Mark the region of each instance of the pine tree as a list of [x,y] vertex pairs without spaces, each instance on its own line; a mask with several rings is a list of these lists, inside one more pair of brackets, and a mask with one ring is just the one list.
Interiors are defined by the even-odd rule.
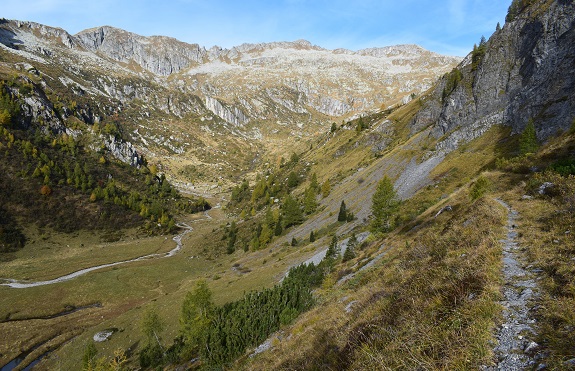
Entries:
[[317,191],[311,185],[305,190],[304,197],[304,212],[309,215],[316,211],[318,204],[316,200],[316,195]]
[[287,183],[288,188],[295,188],[299,183],[299,178],[297,174],[293,171],[291,172],[290,172],[288,176]]
[[235,245],[237,238],[237,229],[235,221],[232,221],[229,232],[228,233],[228,238],[227,253],[231,254],[236,251],[235,250]]
[[277,222],[275,224],[274,230],[274,234],[275,236],[279,236],[281,235],[283,230],[282,225],[282,218],[281,214],[278,218]]
[[322,195],[324,198],[328,196],[330,194],[331,190],[331,186],[328,178],[322,185],[321,190]]
[[269,224],[264,224],[262,227],[262,231],[259,238],[261,247],[265,247],[271,240],[273,237],[274,231],[267,225]]
[[298,242],[296,238],[294,237],[293,237],[291,242],[291,246],[294,247],[298,245]]
[[315,235],[313,230],[310,232],[309,241],[311,243],[315,242]]
[[317,192],[319,189],[319,185],[317,177],[317,174],[314,172],[311,177],[310,184],[310,188],[312,188],[317,194]]
[[340,222],[346,222],[347,220],[347,214],[345,202],[342,200],[339,211],[337,220]]
[[399,201],[391,181],[386,175],[378,184],[376,191],[373,196],[371,209],[373,218],[372,225],[372,229],[376,232],[388,232],[393,226],[394,222],[393,217],[399,206]]
[[536,152],[539,146],[538,143],[535,128],[533,119],[529,119],[528,123],[525,128],[519,139],[520,151],[522,155]]
[[325,260],[326,259],[332,259],[336,258],[338,254],[337,248],[338,238],[337,240],[337,235],[334,234],[332,238],[331,242],[326,252]]
[[349,239],[347,243],[346,249],[343,255],[342,260],[344,262],[352,259],[356,257],[355,250],[358,241],[356,236],[354,232],[351,237]]
[[283,223],[285,228],[302,223],[304,219],[302,210],[299,204],[291,195],[287,195],[282,206],[283,216]]

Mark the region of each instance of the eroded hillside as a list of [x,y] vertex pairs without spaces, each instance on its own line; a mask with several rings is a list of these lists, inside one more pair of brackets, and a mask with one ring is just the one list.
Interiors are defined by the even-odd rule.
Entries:
[[[89,125],[114,116],[121,124],[124,136],[171,177],[190,184],[228,185],[239,180],[261,164],[303,149],[308,146],[311,138],[328,129],[331,123],[365,112],[404,103],[428,89],[436,78],[452,68],[460,59],[436,54],[414,45],[395,46],[354,52],[346,50],[326,50],[304,41],[241,45],[229,50],[216,47],[209,49],[164,37],[144,37],[109,27],[95,28],[70,36],[66,31],[33,23],[4,20],[1,29],[3,59],[8,63],[24,62],[19,71],[33,71],[64,100],[80,101],[84,98],[100,102],[96,107],[88,107],[82,117]],[[72,110],[66,114],[80,116]]]

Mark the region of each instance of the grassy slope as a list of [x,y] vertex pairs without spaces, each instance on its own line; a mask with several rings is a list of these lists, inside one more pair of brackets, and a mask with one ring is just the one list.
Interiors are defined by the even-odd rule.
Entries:
[[[495,158],[509,152],[516,144],[503,128],[494,128],[482,137],[452,153],[429,174],[430,185],[402,204],[401,215],[405,226],[384,240],[371,243],[356,259],[338,269],[320,292],[320,305],[285,330],[293,335],[291,340],[276,340],[274,350],[247,361],[245,367],[258,369],[304,367],[363,368],[408,367],[417,364],[426,364],[433,368],[462,368],[491,362],[489,340],[498,317],[499,249],[497,242],[503,233],[504,210],[487,198],[472,204],[468,197],[468,187],[482,170],[493,165]],[[304,260],[316,249],[327,244],[327,238],[295,249],[284,246],[279,238],[274,248],[248,253],[237,251],[234,255],[205,254],[205,240],[221,239],[221,232],[213,224],[225,222],[225,216],[220,214],[213,220],[193,225],[196,231],[185,240],[183,253],[169,261],[145,262],[120,269],[109,269],[77,281],[73,284],[50,287],[43,291],[45,304],[30,311],[33,292],[10,300],[17,303],[14,315],[22,317],[55,313],[70,305],[81,305],[102,302],[104,308],[92,308],[57,320],[43,321],[38,328],[43,340],[56,334],[81,335],[56,353],[68,368],[77,365],[85,342],[98,330],[115,327],[123,330],[99,348],[100,354],[109,357],[116,348],[136,349],[140,338],[138,321],[144,308],[150,304],[155,306],[168,327],[162,336],[169,342],[177,333],[179,308],[184,295],[198,278],[207,278],[218,304],[237,299],[246,291],[272,285],[292,265]],[[330,218],[328,206],[323,212],[329,221],[334,218],[342,196],[360,194],[364,204],[369,204],[369,195],[360,185],[377,181],[392,160],[417,156],[415,148],[420,145],[429,146],[425,139],[392,143],[382,157],[374,157],[369,146],[361,143],[371,132],[359,135],[353,130],[341,130],[315,153],[304,154],[302,161],[315,160],[312,169],[318,172],[320,180],[333,179],[333,193],[325,200],[333,200],[334,210]],[[361,273],[343,285],[333,285],[338,276],[358,269],[352,265],[357,261],[363,265],[379,253],[382,246],[390,250],[376,268]],[[516,179],[510,180],[498,173],[488,175],[498,193],[508,190]],[[30,322],[0,324],[8,333],[22,334],[21,325],[29,326]],[[61,266],[62,271],[69,270],[79,249],[72,242],[68,258]],[[28,335],[18,340],[23,349],[39,341],[38,337]],[[116,259],[112,246],[96,259]],[[452,204],[454,211],[432,218],[446,204]],[[137,249],[135,241],[122,247],[122,255]],[[151,239],[149,249],[169,249],[169,240],[158,247]],[[240,273],[232,269],[234,263],[249,269],[250,273]],[[403,119],[395,122],[395,132],[402,132]],[[391,343],[378,340],[392,335],[399,340]],[[345,156],[334,156],[344,146]],[[351,225],[340,226],[339,234]],[[55,365],[53,356],[46,365]],[[29,257],[35,256],[34,250],[28,250]],[[374,174],[372,181],[363,174]],[[23,266],[35,262],[22,260]]]
[[[504,129],[494,128],[482,137],[452,153],[432,173],[435,184],[427,187],[403,204],[403,215],[417,215],[425,205],[435,205],[404,227],[368,247],[356,260],[362,260],[362,254],[374,255],[384,247],[390,249],[373,270],[359,273],[355,278],[340,286],[326,287],[318,293],[320,304],[279,335],[273,337],[273,349],[258,356],[240,361],[241,367],[248,369],[411,369],[421,366],[432,369],[476,369],[479,365],[491,365],[495,326],[500,318],[501,248],[499,241],[503,236],[506,213],[492,198],[499,197],[506,199],[521,213],[519,232],[530,263],[542,269],[541,289],[542,294],[538,303],[534,303],[538,320],[539,350],[549,352],[548,364],[561,368],[574,354],[572,332],[575,323],[573,299],[575,245],[571,237],[573,222],[573,191],[575,179],[549,175],[519,174],[506,170],[483,173],[492,182],[491,193],[475,202],[470,201],[468,190],[477,174],[486,168],[493,168],[495,158],[509,154],[517,144]],[[543,168],[558,158],[572,157],[573,135],[552,140],[537,156],[524,161],[524,169],[534,165]],[[521,197],[546,181],[550,181],[557,185],[555,194],[527,199]],[[331,282],[346,269],[354,270],[354,260],[335,272]],[[452,205],[453,211],[434,216],[444,205]]]
[[[401,215],[405,227],[365,248],[358,258],[341,267],[319,292],[320,305],[283,331],[292,335],[291,339],[274,341],[275,350],[245,361],[244,367],[255,369],[316,367],[321,368],[412,368],[416,365],[426,365],[432,368],[472,368],[491,362],[489,341],[498,316],[499,254],[498,240],[503,232],[504,210],[487,198],[471,203],[466,193],[474,178],[515,144],[504,139],[508,133],[496,127],[479,139],[453,153],[428,175],[430,185],[402,205]],[[67,336],[81,335],[61,349],[47,365],[71,369],[78,365],[84,344],[96,330],[117,326],[121,331],[99,349],[102,355],[111,356],[113,349],[137,346],[139,338],[138,320],[144,307],[153,302],[168,326],[163,338],[172,339],[177,333],[179,307],[186,292],[197,278],[207,278],[219,304],[236,299],[245,291],[273,284],[289,266],[303,260],[317,248],[326,244],[326,239],[297,250],[282,246],[283,238],[271,249],[245,254],[241,252],[211,260],[200,258],[206,241],[221,237],[209,222],[194,224],[196,231],[186,239],[183,253],[171,260],[139,263],[126,268],[106,270],[74,282],[25,293],[1,288],[3,313],[22,318],[57,313],[70,305],[79,306],[100,301],[105,307],[87,309],[59,319],[0,323],[0,327],[16,341],[12,343],[1,342],[3,361],[41,340],[63,333]],[[493,191],[510,202],[524,216],[520,226],[523,240],[534,262],[544,268],[546,297],[540,310],[542,343],[551,350],[554,363],[573,355],[572,341],[563,342],[575,324],[573,313],[573,243],[565,233],[573,224],[573,220],[565,217],[563,199],[549,197],[518,201],[527,189],[519,182],[529,180],[529,176],[495,172],[488,175],[494,185]],[[321,182],[330,178],[334,191],[322,203],[325,208],[300,228],[294,229],[293,234],[305,240],[310,230],[331,223],[343,198],[356,215],[369,208],[371,193],[383,173],[398,174],[397,165],[421,156],[420,149],[433,146],[423,132],[409,140],[408,121],[417,108],[417,101],[391,114],[393,141],[376,157],[367,143],[371,130],[358,136],[354,130],[339,130],[334,137],[321,137],[302,161],[310,161]],[[65,258],[47,272],[40,272],[51,247],[39,239],[32,248],[19,253],[19,264],[5,266],[9,273],[22,272],[23,276],[42,274],[48,278],[70,270],[77,265],[78,254],[105,248],[105,253],[89,255],[97,262],[133,256],[140,251],[166,251],[173,243],[161,238],[102,246],[90,235],[58,240],[58,244],[72,246],[61,250]],[[332,285],[336,278],[358,261],[367,261],[380,252],[382,246],[390,251],[373,270],[362,272],[344,285]],[[339,226],[339,233],[345,233],[364,222],[361,217],[356,223]],[[544,163],[558,155],[546,149],[537,161]],[[452,204],[454,211],[433,218],[441,206]],[[236,262],[252,271],[243,275],[231,269]],[[572,142],[554,144],[559,148],[568,148]],[[23,330],[29,326],[39,329],[33,334]],[[222,214],[215,222],[226,221]],[[37,304],[37,294],[45,299]],[[87,241],[85,249],[77,245]]]

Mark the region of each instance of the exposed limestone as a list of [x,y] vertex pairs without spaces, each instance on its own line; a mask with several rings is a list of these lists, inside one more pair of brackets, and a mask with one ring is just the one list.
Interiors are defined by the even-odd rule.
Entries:
[[[209,50],[196,44],[190,44],[166,37],[145,37],[108,26],[89,29],[72,36],[63,30],[29,22],[5,21],[0,27],[0,42],[15,53],[69,67],[71,74],[66,81],[77,81],[74,88],[78,95],[86,93],[101,95],[126,103],[138,99],[150,104],[166,113],[182,118],[191,113],[202,116],[210,111],[238,129],[255,120],[279,119],[286,122],[298,122],[302,116],[352,117],[361,112],[406,102],[413,93],[419,94],[430,87],[437,77],[455,65],[461,59],[438,55],[415,45],[402,45],[356,51],[327,50],[303,40],[242,45],[228,49],[213,47]],[[85,69],[104,75],[87,83],[81,81]],[[133,76],[150,81],[155,87],[143,86],[134,81]],[[174,91],[184,96],[174,96]]]
[[138,167],[143,164],[143,160],[141,156],[132,144],[132,143],[117,139],[111,135],[109,136],[101,136],[101,137],[106,148],[116,158],[123,162],[128,164],[132,166]]
[[171,38],[156,36],[147,38],[122,30],[106,26],[80,32],[75,36],[87,49],[99,52],[116,61],[127,63],[134,61],[147,70],[159,75],[166,76],[179,71],[193,63],[201,62],[206,53],[205,49],[201,48],[196,44],[186,44]]
[[447,135],[450,136],[438,145],[439,149],[450,151],[459,144],[476,138],[493,125],[500,124],[511,126],[514,133],[522,132],[530,118],[534,119],[538,138],[544,140],[560,131],[566,130],[572,125],[575,108],[575,97],[571,92],[575,79],[575,71],[572,67],[575,60],[575,3],[567,1],[551,2],[548,11],[540,12],[540,4],[536,3],[493,35],[486,44],[486,52],[481,61],[473,65],[470,54],[457,68],[463,73],[463,78],[451,93],[444,91],[448,78],[444,77],[429,98],[423,101],[424,107],[411,123],[413,133],[433,124],[433,135],[437,138]]
[[208,96],[205,99],[205,106],[216,115],[223,119],[225,121],[233,124],[237,126],[242,126],[249,122],[249,118],[241,111],[237,107],[231,106],[226,106],[216,99]]

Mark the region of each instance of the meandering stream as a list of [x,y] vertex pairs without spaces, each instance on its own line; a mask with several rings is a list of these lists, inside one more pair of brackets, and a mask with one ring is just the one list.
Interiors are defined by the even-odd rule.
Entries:
[[[140,261],[148,259],[172,257],[182,248],[182,240],[185,235],[191,232],[194,229],[188,225],[180,222],[177,226],[184,229],[183,232],[173,237],[173,241],[177,244],[174,248],[168,252],[163,254],[156,253],[143,256],[132,259],[99,265],[82,269],[72,273],[50,280],[33,282],[11,279],[2,279],[6,282],[0,285],[20,289],[54,284],[68,281],[93,271],[114,266]],[[212,218],[207,214],[206,212],[207,218]]]

